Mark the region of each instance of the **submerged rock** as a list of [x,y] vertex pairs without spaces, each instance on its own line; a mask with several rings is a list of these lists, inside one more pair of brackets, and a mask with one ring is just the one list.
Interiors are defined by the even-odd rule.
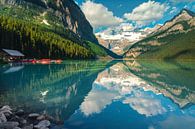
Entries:
[[33,125],[29,125],[31,126],[26,126],[21,129],[33,129]]
[[26,124],[27,122],[27,120],[23,119],[21,119],[20,122],[22,124]]
[[27,120],[23,118],[16,115],[15,116],[11,116],[13,117],[9,120],[19,122],[20,124],[25,125],[27,122]]
[[20,125],[26,125],[27,124],[27,120],[23,118],[20,118],[15,121],[19,122]]
[[38,121],[46,119],[46,116],[44,115],[39,115],[41,116],[37,117],[37,120],[40,120]]
[[39,128],[42,129],[50,129],[47,127],[42,127],[44,128]]
[[5,106],[3,106],[0,110],[0,112],[4,110],[8,110],[11,111],[12,109],[7,105]]
[[31,118],[36,118],[40,116],[40,114],[36,113],[31,113],[31,115],[30,113],[28,117]]
[[33,126],[38,129],[45,129],[45,128],[50,126],[51,125],[50,121],[46,120],[44,120],[40,121],[37,125]]
[[0,123],[8,122],[7,121],[7,120],[6,116],[2,113],[0,113]]
[[18,126],[20,124],[17,122],[3,122],[5,123],[0,123],[0,129],[12,129]]
[[4,106],[0,109],[0,113],[2,113],[6,116],[8,117],[12,114],[11,110],[13,110],[8,106]]
[[22,129],[19,127],[14,127],[16,128],[12,128],[15,129]]
[[25,114],[24,110],[21,109],[19,110],[14,114],[20,116]]
[[9,106],[8,106],[3,106],[5,107],[0,108],[0,129],[49,129],[51,125],[51,122],[57,124],[61,124],[63,123],[58,123],[54,118],[44,113],[45,114],[41,114],[35,113],[28,114],[23,110],[16,110],[14,109],[12,114],[8,117],[3,113],[7,113],[12,110]]

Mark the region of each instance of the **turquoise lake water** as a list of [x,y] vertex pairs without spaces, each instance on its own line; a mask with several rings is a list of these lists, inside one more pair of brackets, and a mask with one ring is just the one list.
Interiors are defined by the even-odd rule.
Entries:
[[[61,64],[53,64],[45,65],[37,64],[15,65],[9,65],[1,66],[0,71],[0,105],[8,105],[26,110],[30,112],[46,113],[62,123],[58,128],[63,129],[195,129],[195,62],[175,62],[143,61],[139,62],[133,61],[65,61]],[[51,128],[56,128],[54,124]]]

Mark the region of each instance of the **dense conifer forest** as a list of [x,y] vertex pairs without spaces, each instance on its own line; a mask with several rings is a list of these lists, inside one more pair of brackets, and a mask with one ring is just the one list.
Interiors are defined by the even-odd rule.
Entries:
[[83,46],[72,41],[64,38],[61,36],[53,32],[49,31],[45,28],[30,22],[20,20],[6,16],[0,16],[0,46],[1,48],[5,48],[16,49],[22,51],[27,57],[38,58],[71,58],[75,59],[79,58],[83,59],[88,58],[95,58],[95,54],[94,53]]

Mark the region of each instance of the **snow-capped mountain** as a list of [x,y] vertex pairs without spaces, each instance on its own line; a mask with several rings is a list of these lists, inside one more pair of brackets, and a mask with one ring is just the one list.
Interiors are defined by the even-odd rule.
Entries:
[[100,44],[109,49],[118,54],[123,54],[126,48],[130,47],[132,45],[140,40],[144,38],[148,35],[154,31],[158,28],[160,27],[160,25],[153,27],[155,28],[138,29],[134,29],[132,25],[130,24],[124,24],[124,23],[119,26],[110,28],[101,32],[96,33],[96,36]]

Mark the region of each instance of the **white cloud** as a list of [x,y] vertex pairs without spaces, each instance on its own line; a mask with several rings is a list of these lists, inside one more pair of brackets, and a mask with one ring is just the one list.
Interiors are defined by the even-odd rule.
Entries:
[[135,28],[134,27],[132,24],[128,23],[123,23],[118,27],[122,28],[123,31],[131,31]]
[[140,5],[134,9],[133,10],[131,13],[125,13],[124,16],[127,20],[131,20],[135,22],[138,25],[146,25],[162,18],[164,14],[164,13],[168,8],[169,7],[165,4],[160,4],[159,2],[151,1],[147,1],[149,2],[145,2]]
[[132,24],[128,23],[122,23],[117,26],[113,26],[109,27],[106,29],[100,32],[105,34],[108,35],[113,35],[114,32],[114,35],[118,34],[122,31],[120,30],[127,31],[133,31],[134,30],[134,26]]
[[166,111],[166,109],[162,106],[160,101],[157,99],[155,99],[152,95],[148,95],[144,93],[146,92],[141,92],[137,90],[136,90],[134,98],[133,96],[132,96],[128,98],[127,98],[122,102],[125,104],[129,104],[131,108],[132,108],[138,112],[138,113],[147,116],[145,117],[154,116],[165,113]]
[[94,83],[92,89],[86,97],[80,107],[81,112],[86,116],[91,116],[89,115],[101,113],[103,109],[104,109],[114,101],[122,101],[124,104],[128,104],[131,108],[137,111],[137,112],[146,116],[153,116],[165,113],[166,111],[165,106],[164,108],[161,104],[161,100],[155,98],[153,94],[148,94],[147,90],[151,91],[150,85],[133,74],[124,72],[124,67],[120,63],[111,67],[109,70],[110,73],[106,70],[99,74],[97,79]]
[[170,14],[176,13],[178,10],[176,7],[172,7],[171,12],[170,10]]
[[87,1],[81,5],[81,8],[84,13],[86,17],[89,21],[93,27],[109,26],[116,25],[122,22],[124,20],[118,17],[114,16],[113,12],[109,11],[108,8],[107,9],[104,5],[97,3],[95,3],[91,1]]
[[107,105],[111,104],[113,99],[118,95],[117,92],[113,92],[112,90],[102,89],[101,86],[95,83],[93,86],[92,90],[90,92],[86,97],[80,107],[81,112],[86,116],[89,116],[95,113],[97,113],[97,114],[101,112],[104,108],[106,108]]

